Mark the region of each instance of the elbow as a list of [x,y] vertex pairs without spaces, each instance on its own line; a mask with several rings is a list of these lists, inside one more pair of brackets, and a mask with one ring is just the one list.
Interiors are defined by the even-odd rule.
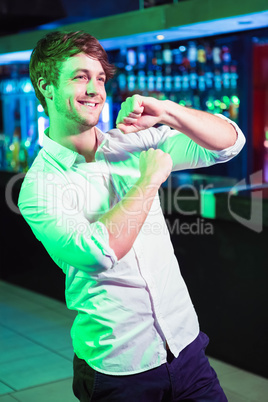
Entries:
[[118,260],[122,259],[130,250],[133,244],[135,239],[134,238],[130,238],[126,236],[121,232],[119,233],[115,233],[112,231],[108,229],[109,237],[109,245],[112,250],[113,250],[115,255],[117,259]]
[[234,126],[230,124],[229,123],[228,132],[227,136],[225,131],[225,134],[219,143],[219,146],[218,146],[213,149],[211,149],[210,147],[206,148],[209,149],[216,151],[222,151],[226,149],[230,148],[236,144],[238,136],[238,134]]
[[229,138],[230,138],[228,147],[230,147],[234,145],[235,145],[236,142],[238,138],[238,134],[236,128],[231,124],[229,124],[229,133],[230,131]]
[[118,260],[122,259],[130,250],[132,248],[125,243],[125,242],[110,235],[109,238],[110,238],[109,243],[110,246],[113,250]]

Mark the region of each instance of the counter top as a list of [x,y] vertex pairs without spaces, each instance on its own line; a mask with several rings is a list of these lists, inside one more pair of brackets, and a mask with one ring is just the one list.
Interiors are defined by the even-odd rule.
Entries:
[[[169,215],[174,214],[191,216],[199,216],[203,218],[224,220],[233,222],[236,221],[248,227],[252,227],[253,230],[260,231],[263,226],[268,226],[268,183],[257,183],[250,185],[245,184],[241,181],[239,182],[234,178],[184,173],[173,173],[161,187],[159,191],[161,205],[165,215]],[[14,204],[16,204],[17,198],[25,173],[0,172],[0,186],[2,190],[5,190],[9,198],[14,196]]]

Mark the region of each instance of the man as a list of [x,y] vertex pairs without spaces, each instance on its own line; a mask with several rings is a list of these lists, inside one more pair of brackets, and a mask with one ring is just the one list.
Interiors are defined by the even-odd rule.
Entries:
[[[201,167],[230,160],[242,149],[245,141],[240,129],[226,118],[188,109],[171,102],[135,95],[124,102],[117,118],[117,128],[104,134],[95,127],[106,99],[105,82],[113,75],[113,68],[109,65],[106,53],[96,39],[86,33],[78,32],[63,33],[54,32],[39,41],[31,57],[30,74],[37,96],[50,117],[50,126],[44,137],[44,145],[25,178],[19,198],[20,210],[36,236],[41,241],[52,258],[66,274],[66,302],[68,307],[78,312],[71,331],[74,350],[74,394],[82,401],[142,401],[146,402],[191,400],[221,402],[227,400],[204,353],[209,338],[199,330],[198,321],[176,259],[159,202],[158,189],[173,170]],[[161,128],[152,127],[161,123]]]

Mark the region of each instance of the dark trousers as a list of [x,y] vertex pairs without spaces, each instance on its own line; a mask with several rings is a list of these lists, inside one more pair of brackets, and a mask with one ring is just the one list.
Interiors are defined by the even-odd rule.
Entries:
[[215,372],[211,367],[205,354],[205,349],[209,342],[207,335],[201,332],[197,338],[181,352],[177,359],[168,350],[168,362],[158,367],[138,374],[122,376],[107,375],[96,371],[89,366],[85,361],[80,359],[75,354],[74,361],[74,371],[73,390],[76,397],[82,402],[156,402],[187,401],[210,402],[227,402],[227,399],[220,385]]

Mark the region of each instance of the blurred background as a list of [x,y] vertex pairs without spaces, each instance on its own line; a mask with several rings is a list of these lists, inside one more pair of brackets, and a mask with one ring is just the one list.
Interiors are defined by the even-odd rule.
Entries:
[[[136,93],[161,99],[169,99],[184,106],[225,115],[237,123],[245,134],[247,141],[241,153],[229,163],[211,167],[174,173],[161,189],[161,201],[171,233],[174,248],[200,320],[201,329],[212,338],[207,352],[214,358],[264,378],[268,378],[267,287],[268,282],[266,252],[268,236],[268,5],[266,0],[227,0],[220,2],[209,0],[119,0],[98,2],[90,0],[26,0],[26,2],[1,0],[0,9],[0,138],[1,238],[0,280],[3,284],[2,309],[7,308],[6,294],[18,290],[21,300],[25,290],[60,303],[64,302],[64,275],[37,241],[19,213],[16,203],[23,178],[41,148],[44,130],[48,127],[49,121],[35,95],[29,76],[29,58],[36,41],[52,30],[83,30],[97,37],[107,52],[110,60],[117,68],[116,76],[107,84],[107,100],[98,125],[104,131],[113,128],[121,103],[129,96]],[[9,393],[18,389],[2,377],[0,372],[0,381],[10,389],[2,392],[6,401],[16,399]],[[268,400],[264,397],[248,399],[244,395],[241,400]],[[1,325],[5,327],[6,319],[3,313]]]

